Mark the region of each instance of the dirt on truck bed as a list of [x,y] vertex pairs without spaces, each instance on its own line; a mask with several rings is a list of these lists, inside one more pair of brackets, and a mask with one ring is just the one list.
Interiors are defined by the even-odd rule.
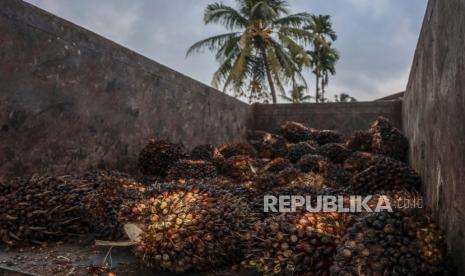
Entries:
[[[44,244],[41,246],[32,246],[16,248],[12,248],[0,247],[0,276],[33,275],[106,275],[110,276],[119,275],[167,275],[175,275],[172,273],[156,271],[139,264],[139,263],[132,253],[131,248],[117,247],[108,248],[95,246],[83,241],[75,241],[77,242]],[[184,273],[180,275],[196,276],[205,275],[254,275],[253,273],[242,271],[235,271],[230,270],[224,271],[212,272],[208,274],[202,273]]]

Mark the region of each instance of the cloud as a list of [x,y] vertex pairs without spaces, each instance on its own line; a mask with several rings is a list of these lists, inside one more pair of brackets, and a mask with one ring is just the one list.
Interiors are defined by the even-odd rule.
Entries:
[[369,0],[349,0],[349,1],[353,6],[357,10],[364,13],[365,15],[370,16],[374,18],[381,18],[390,12],[388,11],[389,5],[389,0],[375,0],[377,1]]

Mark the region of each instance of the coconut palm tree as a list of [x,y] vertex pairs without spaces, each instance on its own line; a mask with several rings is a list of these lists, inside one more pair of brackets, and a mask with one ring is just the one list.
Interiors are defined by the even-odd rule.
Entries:
[[321,99],[323,103],[325,100],[325,87],[328,85],[329,81],[329,74],[334,75],[336,72],[335,65],[339,58],[339,55],[336,49],[332,48],[330,43],[328,43],[328,47],[323,47],[319,50],[321,51],[319,66],[320,64],[321,82]]
[[[332,72],[326,67],[331,67],[331,62],[334,69],[334,66],[339,56],[335,50],[331,50],[331,41],[335,41],[337,38],[336,32],[332,29],[332,25],[329,15],[311,15],[311,22],[303,29],[309,30],[313,36],[313,49],[306,52],[311,58],[311,63],[312,71],[315,75],[316,81],[316,85],[315,98],[316,102],[324,101],[324,96],[320,95],[320,81],[323,77],[324,73],[327,81],[328,79],[328,73]],[[323,89],[324,92],[324,84]]]
[[345,93],[341,93],[338,95],[334,95],[335,99],[335,102],[355,102],[357,101],[353,96],[352,98],[349,94]]
[[294,84],[293,87],[290,92],[290,96],[285,95],[281,95],[282,98],[287,101],[294,103],[300,103],[305,102],[308,100],[312,99],[313,97],[309,95],[305,95],[305,91],[307,87],[304,85],[302,85]]
[[[237,10],[221,3],[210,4],[206,8],[204,14],[204,24],[210,24],[217,23],[223,25],[229,32],[204,39],[192,45],[188,50],[186,56],[204,49],[216,52],[215,58],[221,64],[213,76],[212,85],[216,87],[223,85],[223,92],[232,87],[237,96],[248,96],[249,101],[260,99],[267,99],[271,96],[273,104],[277,102],[276,86],[283,93],[285,85],[290,83],[291,79],[296,77],[305,82],[293,57],[302,56],[303,62],[309,65],[309,59],[305,54],[304,45],[314,40],[310,31],[303,29],[303,25],[308,24],[311,19],[310,14],[306,13],[289,14],[288,3],[284,0],[236,0]],[[269,94],[265,92],[269,88]]]

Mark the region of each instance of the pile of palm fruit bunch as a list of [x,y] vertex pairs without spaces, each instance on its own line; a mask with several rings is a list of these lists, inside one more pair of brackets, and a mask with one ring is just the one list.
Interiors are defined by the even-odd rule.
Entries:
[[337,253],[330,271],[334,275],[454,275],[452,267],[447,258],[444,244],[442,231],[433,223],[428,215],[420,212],[421,209],[401,209],[393,212],[372,213],[358,218],[347,230],[343,240],[338,246]]
[[[60,240],[73,235],[88,235],[109,241],[124,240],[124,224],[137,225],[141,233],[134,242],[134,254],[147,266],[171,272],[210,271],[237,264],[261,274],[294,275],[397,275],[426,273],[437,274],[444,269],[447,262],[441,231],[421,209],[414,215],[401,208],[402,202],[417,200],[422,179],[407,165],[407,140],[386,118],[379,118],[365,130],[357,131],[347,137],[334,130],[318,130],[296,122],[284,122],[275,134],[262,131],[249,132],[247,141],[224,144],[217,146],[206,144],[196,146],[190,152],[182,145],[163,140],[150,140],[139,154],[138,165],[141,174],[133,176],[115,172],[97,172],[59,177],[34,176],[14,179],[0,183],[0,238],[7,244]],[[311,212],[302,206],[290,213],[264,212],[264,198],[266,196],[311,196],[313,204],[317,195],[343,196],[346,205],[351,203],[350,195],[374,195],[368,203],[373,209],[380,200],[387,200],[394,205],[393,212],[372,213],[368,212],[327,213]]]
[[181,186],[174,184],[167,184],[151,190],[149,194],[144,199],[134,203],[130,209],[132,216],[132,221],[141,226],[142,232],[140,239],[135,249],[135,253],[146,265],[173,272],[182,272],[192,270],[209,270],[241,260],[247,236],[250,232],[249,228],[255,221],[254,215],[248,208],[247,203],[239,197],[193,183],[188,186]]
[[246,267],[252,268],[262,274],[268,275],[272,274],[285,275],[329,275],[329,270],[333,263],[333,259],[336,254],[336,248],[342,238],[346,224],[350,223],[351,217],[337,213],[296,212],[298,213],[284,213],[278,216],[270,217],[256,223],[250,236],[243,265]]
[[210,162],[203,160],[186,160],[182,159],[173,164],[167,172],[166,180],[189,179],[202,179],[214,177],[217,175],[217,168]]
[[81,199],[91,188],[84,184],[68,176],[60,177],[36,176],[12,179],[1,184],[0,191],[0,237],[5,244],[10,245],[20,244],[24,242],[30,242],[40,244],[46,241],[60,239],[70,235],[75,235],[89,233],[90,229],[90,225],[83,219],[86,215],[85,211],[81,206]]
[[120,222],[121,209],[135,201],[140,200],[147,189],[144,184],[138,182],[128,175],[112,171],[95,171],[78,176],[81,181],[88,184],[86,185],[92,189],[81,198],[81,205],[84,209],[87,215],[87,219],[94,237],[109,240],[118,240],[124,237],[123,225]]
[[8,245],[19,245],[27,242],[39,244],[45,242],[62,240],[72,237],[86,235],[108,239],[119,239],[123,236],[122,225],[118,223],[120,207],[130,201],[139,199],[146,187],[122,173],[97,171],[79,175],[69,175],[54,177],[39,175],[11,179],[0,184],[0,212],[0,233],[2,241]]
[[142,150],[139,154],[138,165],[142,173],[148,175],[158,176],[165,177],[170,167],[185,156],[185,152],[183,146],[178,144],[173,143],[163,140],[158,140],[152,139]]

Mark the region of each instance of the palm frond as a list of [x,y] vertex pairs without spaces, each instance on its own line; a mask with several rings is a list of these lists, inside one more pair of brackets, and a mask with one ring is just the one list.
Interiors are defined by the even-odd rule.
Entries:
[[283,26],[298,27],[302,25],[307,23],[308,25],[311,21],[311,15],[306,12],[302,12],[304,13],[299,13],[285,16],[285,17],[280,18],[273,21],[272,24],[276,26]]
[[205,10],[204,15],[204,20],[205,24],[218,23],[224,25],[227,29],[232,30],[238,28],[245,28],[248,24],[248,20],[238,11],[233,8],[222,3],[214,3],[208,5]]
[[251,45],[247,44],[245,48],[243,49],[242,49],[231,68],[228,76],[224,83],[223,91],[224,90],[226,90],[228,86],[232,83],[233,83],[235,87],[238,87],[238,85],[242,86],[249,64],[249,60],[252,49]]
[[291,38],[303,43],[304,44],[309,44],[313,42],[315,38],[314,34],[306,30],[300,29],[302,28],[288,27],[281,27],[278,32],[279,33],[283,35],[285,35]]
[[186,57],[190,56],[191,54],[199,52],[206,48],[210,50],[214,50],[220,47],[224,44],[231,40],[236,39],[234,38],[240,37],[240,33],[238,32],[231,32],[233,33],[229,33],[213,36],[208,38],[197,42],[190,46],[186,53]]

